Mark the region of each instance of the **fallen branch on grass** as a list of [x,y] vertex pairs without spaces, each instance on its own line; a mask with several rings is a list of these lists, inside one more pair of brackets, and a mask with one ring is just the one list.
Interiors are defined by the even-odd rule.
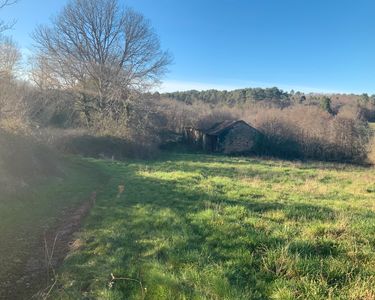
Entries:
[[125,277],[115,277],[113,273],[111,273],[111,279],[108,285],[109,285],[109,288],[112,288],[116,280],[117,281],[132,281],[138,283],[140,287],[142,295],[142,299],[146,298],[145,297],[146,291],[147,293],[147,288],[144,288],[141,281],[140,281],[136,279]]

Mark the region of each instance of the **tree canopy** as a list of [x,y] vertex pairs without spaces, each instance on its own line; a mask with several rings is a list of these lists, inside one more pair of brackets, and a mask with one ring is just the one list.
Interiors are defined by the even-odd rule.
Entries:
[[159,82],[160,78],[166,71],[171,58],[168,52],[162,50],[159,40],[150,23],[143,15],[131,9],[123,9],[117,0],[71,0],[57,17],[53,19],[51,26],[39,26],[33,35],[37,48],[35,60],[34,78],[39,85],[72,90],[80,94],[78,102],[88,116],[88,110],[110,110],[115,102],[126,99],[132,91],[145,91]]
[[206,103],[215,104],[220,104],[220,103],[232,105],[241,104],[248,102],[256,102],[264,100],[272,101],[282,106],[288,105],[290,100],[290,95],[282,90],[275,87],[271,88],[251,88],[239,89],[231,91],[208,90],[204,91],[199,91],[193,90],[189,91],[168,93],[162,95],[167,98],[174,99],[187,103],[192,103],[196,101],[201,101]]

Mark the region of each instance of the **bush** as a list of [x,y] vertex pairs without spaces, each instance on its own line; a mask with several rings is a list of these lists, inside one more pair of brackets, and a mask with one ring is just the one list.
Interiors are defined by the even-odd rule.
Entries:
[[150,145],[145,145],[122,138],[111,136],[104,136],[94,135],[87,130],[78,129],[74,130],[52,129],[43,129],[34,134],[40,142],[47,144],[60,152],[67,154],[81,155],[87,157],[122,160],[128,158],[149,158],[155,156],[157,153],[157,147],[153,147]]
[[76,154],[88,157],[111,159],[121,160],[127,158],[148,158],[154,155],[156,150],[136,144],[120,138],[109,136],[102,136],[82,135],[63,139],[58,141],[56,145],[57,149],[65,153]]
[[52,150],[29,136],[17,135],[0,130],[0,190],[3,192],[21,188],[28,185],[36,178],[48,177],[53,176],[58,176],[62,175],[59,156]]
[[370,131],[366,123],[358,119],[340,115],[332,116],[316,107],[298,106],[282,110],[272,109],[259,112],[253,120],[253,124],[265,135],[265,142],[263,146],[263,150],[265,154],[273,155],[288,158],[305,158],[334,161],[357,162],[361,162],[365,161],[367,154],[367,147],[370,136]]

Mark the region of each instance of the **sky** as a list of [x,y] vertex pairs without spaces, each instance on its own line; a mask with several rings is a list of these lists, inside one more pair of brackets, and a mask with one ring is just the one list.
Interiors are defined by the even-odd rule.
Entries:
[[[173,56],[173,63],[158,90],[165,91],[187,90],[192,89],[202,90],[211,88],[228,90],[247,87],[278,87],[288,91],[292,89],[307,92],[375,93],[375,1],[371,0],[174,0],[118,0],[124,5],[131,7],[145,15],[151,22],[161,41],[162,48],[171,52]],[[48,24],[51,17],[59,13],[66,0],[19,0],[18,4],[0,11],[0,19],[17,19],[14,29],[8,33],[16,40],[25,56],[32,51],[32,40],[30,35],[38,24]]]

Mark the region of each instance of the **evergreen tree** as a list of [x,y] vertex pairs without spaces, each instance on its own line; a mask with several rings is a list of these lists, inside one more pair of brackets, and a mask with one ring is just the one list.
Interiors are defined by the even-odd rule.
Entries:
[[331,106],[331,99],[328,97],[325,96],[320,99],[320,105],[321,109],[322,109],[330,114],[334,113],[333,112]]

